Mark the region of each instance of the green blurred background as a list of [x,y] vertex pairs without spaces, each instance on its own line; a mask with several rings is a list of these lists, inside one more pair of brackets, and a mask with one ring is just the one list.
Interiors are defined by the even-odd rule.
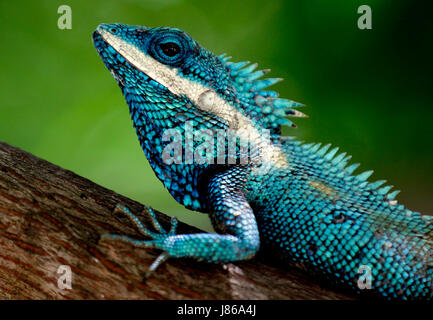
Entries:
[[[361,169],[375,169],[372,179],[386,179],[402,191],[397,199],[411,209],[432,214],[433,181],[432,176],[433,147],[432,130],[433,110],[432,11],[418,1],[353,1],[349,0],[309,1],[256,0],[242,1],[131,0],[125,1],[101,0],[96,1],[74,0],[0,1],[0,140],[17,146],[118,192],[203,229],[211,230],[207,215],[190,213],[173,200],[155,177],[140,148],[121,92],[93,48],[91,33],[99,23],[117,22],[150,26],[174,26],[185,30],[207,48],[218,54],[225,52],[232,56],[234,61],[249,60],[273,71],[270,75],[286,79],[274,87],[281,95],[307,104],[303,110],[310,118],[297,120],[298,129],[286,129],[285,134],[297,136],[306,141],[332,143],[353,156],[353,161],[362,163]],[[363,4],[370,4],[373,15],[373,30],[358,30],[357,25],[357,8]],[[58,30],[57,25],[57,8],[64,3],[72,7],[72,30]]]

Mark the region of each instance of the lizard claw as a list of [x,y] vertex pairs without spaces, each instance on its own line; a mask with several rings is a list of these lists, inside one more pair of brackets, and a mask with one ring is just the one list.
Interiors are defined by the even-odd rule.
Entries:
[[171,218],[171,227],[168,232],[163,228],[156,217],[155,212],[152,208],[148,207],[147,206],[147,210],[143,210],[143,213],[149,216],[150,219],[153,226],[158,232],[153,232],[146,228],[138,217],[131,212],[126,206],[119,204],[114,208],[114,213],[119,213],[127,216],[130,220],[137,228],[139,232],[145,236],[155,239],[157,239],[165,235],[174,235],[176,231],[177,223],[178,225],[178,220],[174,217]]
[[169,257],[168,253],[164,252],[158,256],[153,262],[146,273],[146,277],[149,277],[157,268],[160,265],[168,259]]
[[[145,227],[139,218],[135,215],[124,205],[117,204],[113,212],[117,214],[121,214],[126,215],[137,228],[141,234],[152,239],[153,240],[140,240],[131,238],[127,236],[112,234],[105,234],[101,235],[101,241],[120,241],[131,244],[136,247],[153,248],[161,248],[162,244],[167,237],[175,235],[178,220],[174,217],[171,218],[171,226],[169,231],[166,231],[159,222],[153,209],[149,207],[142,212],[149,216],[153,226],[158,232],[151,231]],[[148,276],[160,265],[169,258],[169,254],[166,252],[161,253],[151,265],[145,275]]]

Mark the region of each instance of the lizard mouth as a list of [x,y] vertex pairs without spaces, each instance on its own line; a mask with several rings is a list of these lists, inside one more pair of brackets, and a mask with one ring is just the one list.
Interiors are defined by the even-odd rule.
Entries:
[[168,90],[168,88],[157,81],[153,78],[144,70],[131,60],[134,60],[123,55],[112,45],[105,39],[99,30],[93,31],[92,37],[94,45],[97,51],[104,63],[118,83],[124,86],[126,85],[125,73],[127,72],[128,67],[134,69],[141,81],[145,82],[151,86],[156,89]]

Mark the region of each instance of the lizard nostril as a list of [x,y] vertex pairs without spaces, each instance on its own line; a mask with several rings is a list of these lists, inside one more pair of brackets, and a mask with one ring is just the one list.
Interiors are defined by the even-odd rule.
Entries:
[[117,34],[118,30],[117,28],[110,28],[110,32],[114,34]]

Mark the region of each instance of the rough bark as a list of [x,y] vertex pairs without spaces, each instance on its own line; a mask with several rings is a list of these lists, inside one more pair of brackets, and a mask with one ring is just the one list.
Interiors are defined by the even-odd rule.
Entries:
[[[347,299],[352,297],[348,294],[321,287],[315,280],[298,271],[272,263],[260,256],[250,261],[220,265],[200,263],[190,259],[170,259],[149,277],[144,276],[148,267],[159,254],[158,250],[137,248],[121,242],[99,242],[100,235],[106,233],[123,234],[139,238],[139,234],[126,218],[112,214],[116,203],[124,203],[134,212],[140,212],[144,209],[142,205],[57,166],[7,144],[0,142],[0,298],[5,299]],[[70,266],[72,273],[72,289],[59,289],[58,281],[62,274],[57,273],[61,265]],[[178,232],[198,232],[198,230],[180,223]],[[167,226],[169,221],[167,216],[157,213],[163,225]]]

